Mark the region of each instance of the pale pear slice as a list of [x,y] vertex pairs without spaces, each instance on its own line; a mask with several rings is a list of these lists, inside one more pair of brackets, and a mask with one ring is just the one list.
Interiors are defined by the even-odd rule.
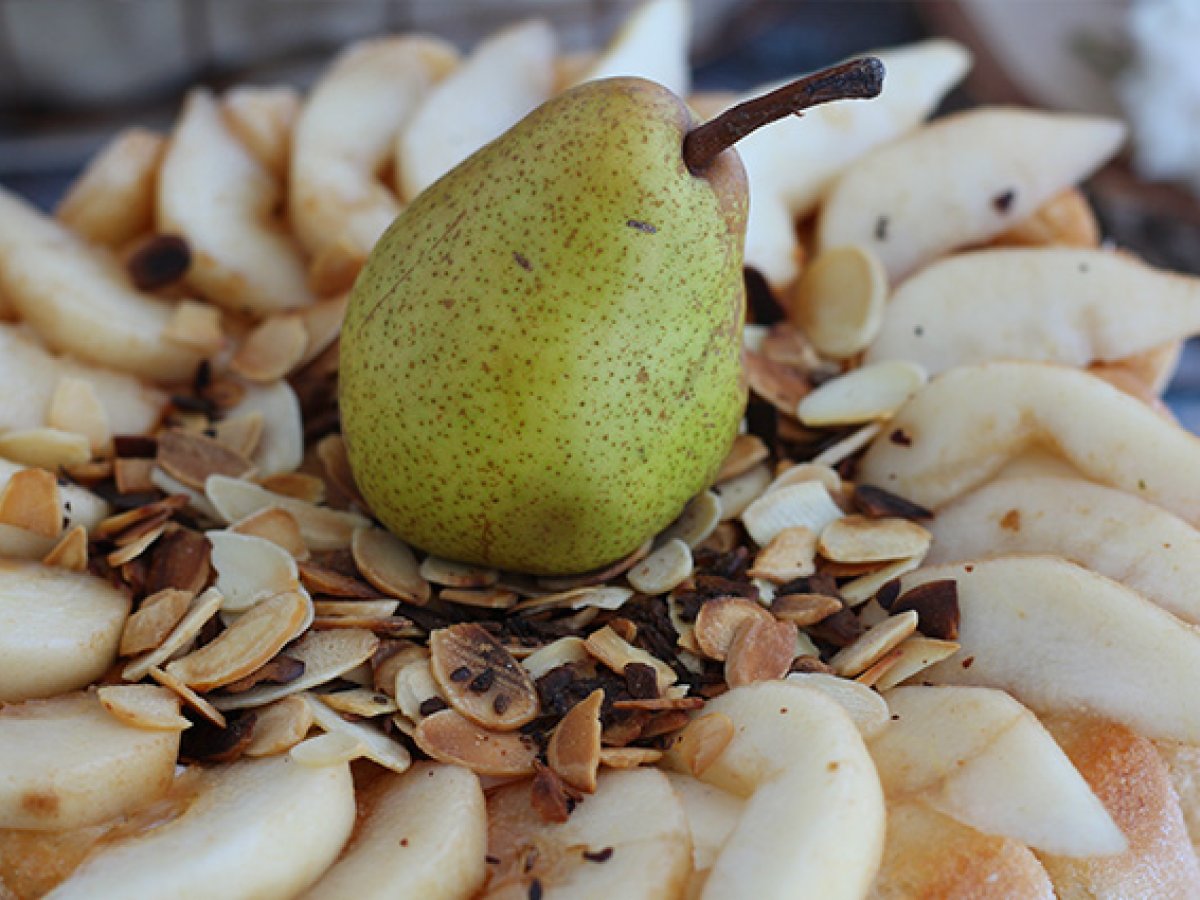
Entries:
[[[484,896],[528,897],[533,879],[537,880],[543,900],[619,897],[623,900],[647,900],[678,896],[689,875],[691,855],[687,821],[681,805],[663,772],[646,767],[624,770],[601,770],[596,790],[579,804],[564,823],[546,823],[531,805],[529,782],[519,782],[499,789],[488,796],[488,856],[499,861],[493,866]],[[602,864],[585,858],[584,853],[595,854],[612,850]],[[529,847],[537,847],[536,856],[528,854]]]
[[[793,281],[798,271],[796,252],[798,247],[791,221],[809,216],[838,175],[871,149],[893,140],[917,127],[970,68],[971,56],[963,46],[949,40],[937,39],[873,53],[883,61],[887,72],[881,95],[868,102],[837,102],[807,110],[803,117],[786,118],[739,141],[737,149],[747,170],[750,186],[750,210],[746,236],[745,263],[761,272],[773,286],[782,287]],[[779,85],[760,87],[739,98],[740,102]]]
[[236,137],[223,120],[218,102],[205,90],[193,90],[186,99],[160,171],[157,204],[158,228],[184,237],[193,251],[186,283],[214,303],[235,312],[260,316],[281,310],[310,305],[315,299],[307,283],[307,269],[297,246],[274,218],[283,198],[282,186]]
[[989,555],[1044,554],[1064,558],[1119,582],[1190,623],[1200,625],[1200,598],[1195,590],[1200,581],[1200,531],[1178,517],[1136,496],[1074,477],[1031,476],[992,482],[942,508],[928,526],[934,537],[926,563],[931,565],[975,559]]
[[267,385],[246,385],[244,394],[239,402],[225,413],[227,419],[258,414],[262,417],[262,432],[251,458],[259,475],[264,477],[297,469],[302,462],[304,445],[301,409],[295,393],[286,380],[281,380]]
[[917,362],[933,375],[954,367],[995,359],[1031,359],[1082,367],[1097,361],[1114,361],[1138,354],[1165,343],[1200,332],[1200,279],[1151,268],[1130,255],[1113,251],[1049,247],[1028,249],[993,249],[955,255],[932,264],[903,283],[894,293],[886,309],[881,332],[867,352],[867,361],[902,359]]
[[688,56],[691,28],[691,10],[686,0],[646,0],[622,25],[610,44],[575,83],[613,77],[634,76],[657,82],[681,97],[687,97],[691,86],[691,75]]
[[58,831],[105,821],[160,797],[171,785],[180,738],[179,730],[149,730],[128,725],[108,713],[94,694],[70,694],[51,699],[9,705],[0,710],[0,828],[9,828]]
[[155,183],[165,144],[163,136],[141,128],[129,128],[118,133],[91,159],[57,206],[54,214],[58,220],[89,242],[104,245],[115,250],[151,230],[153,225]]
[[1038,444],[1052,448],[1088,478],[1118,488],[1158,504],[1192,522],[1200,522],[1200,439],[1157,415],[1154,411],[1096,376],[1072,368],[1034,362],[992,362],[945,371],[914,396],[887,425],[887,437],[876,441],[862,458],[859,474],[861,482],[877,485],[929,508],[936,508],[985,481],[1019,452]]
[[272,507],[279,507],[292,514],[307,545],[313,551],[349,549],[355,529],[370,525],[367,519],[357,514],[320,506],[270,491],[250,482],[214,474],[206,481],[206,493],[214,508],[227,523],[236,522],[258,511]]
[[883,794],[871,759],[855,724],[839,703],[819,691],[789,682],[768,681],[734,689],[708,703],[700,714],[724,714],[733,721],[736,733],[724,752],[702,772],[700,780],[747,799],[741,818],[724,843],[705,884],[703,898],[782,898],[795,896],[796,885],[803,885],[807,895],[831,899],[861,897],[872,882],[881,857],[885,825]]
[[169,897],[190,900],[218,897],[234,900],[269,897],[294,897],[314,882],[334,860],[349,837],[355,821],[354,789],[348,765],[304,766],[285,756],[240,762],[195,772],[189,797],[179,803],[172,816],[134,834],[105,844],[50,895],[54,900]]
[[1034,212],[1045,201],[1087,177],[1115,154],[1125,139],[1125,125],[1113,119],[999,107],[984,107],[950,115],[857,161],[831,189],[821,211],[818,228],[818,249],[859,243],[875,251],[894,284],[917,268],[956,248],[986,241]]
[[85,244],[81,239],[12,194],[0,189],[0,294],[49,347],[92,363],[164,383],[191,379],[201,358],[197,353],[169,342],[164,335],[173,313],[172,304],[134,290],[118,264],[105,250]]
[[463,64],[428,92],[401,130],[396,147],[397,173],[404,200],[410,201],[477,150],[500,135],[550,97],[554,89],[556,40],[553,30],[543,20],[531,20],[505,29],[481,42]]
[[399,198],[378,178],[393,158],[396,136],[428,89],[457,64],[458,54],[450,44],[426,36],[386,37],[354,44],[336,58],[314,86],[296,123],[290,176],[289,205],[291,222],[302,245],[316,257],[342,239],[361,265],[380,236],[402,210]]
[[1124,854],[1084,859],[1039,854],[1059,897],[1188,896],[1195,893],[1200,882],[1200,868],[1168,770],[1152,742],[1120,725],[1081,715],[1057,715],[1045,719],[1045,725],[1098,796],[1127,837],[1130,847]]
[[920,801],[889,802],[887,836],[882,864],[875,882],[867,896],[868,900],[910,900],[914,898],[976,898],[980,900],[1054,900],[1055,894],[1047,873],[1032,852],[1018,841],[982,833],[941,814]]
[[1200,671],[1200,633],[1121,584],[1058,558],[1029,556],[999,558],[923,568],[900,578],[902,591],[940,578],[956,580],[960,613],[959,652],[921,673],[922,682],[983,685],[1004,689],[1036,711],[1049,713],[1086,709],[1125,724],[1150,738],[1200,742],[1200,698],[1194,689],[1195,672]]
[[22,561],[0,560],[0,702],[13,702],[36,697],[46,697],[85,686],[105,672],[116,659],[121,632],[130,610],[130,598],[99,577]]
[[1126,839],[1089,786],[1035,716],[1004,692],[985,688],[949,687],[900,687],[888,693],[891,721],[870,741],[871,752],[889,798],[919,798],[961,822],[986,833],[1010,837],[1036,848],[1066,856],[1093,856],[1120,853],[1126,849]]
[[273,176],[279,179],[286,179],[291,151],[292,137],[302,101],[299,91],[290,85],[263,86],[242,84],[234,86],[223,94],[221,101],[222,113],[232,132]]
[[358,793],[360,824],[340,858],[305,896],[310,900],[337,900],[351,896],[360,900],[451,900],[474,895],[484,881],[487,826],[485,803],[478,777],[466,769],[434,763],[419,763],[402,776],[384,774]]
[[[68,483],[58,485],[59,500],[62,507],[63,530],[66,531],[78,525],[82,525],[90,531],[94,529],[98,523],[108,516],[110,511],[109,505],[101,498],[81,486]],[[27,467],[0,458],[0,493],[14,473],[21,471]],[[12,382],[0,382],[6,384]]]

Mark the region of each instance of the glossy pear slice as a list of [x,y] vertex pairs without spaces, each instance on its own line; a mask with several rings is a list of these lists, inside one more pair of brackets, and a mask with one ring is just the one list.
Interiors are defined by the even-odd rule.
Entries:
[[553,94],[556,35],[545,21],[533,20],[507,28],[482,42],[462,64],[429,92],[401,130],[396,147],[397,171],[404,198],[409,201],[480,148],[496,138]]
[[434,763],[419,763],[404,775],[384,774],[358,793],[361,822],[340,858],[305,896],[311,900],[336,900],[351,896],[363,900],[447,900],[474,895],[484,881],[487,828],[485,801],[477,776],[466,769]]
[[691,30],[691,10],[686,0],[646,0],[624,23],[607,48],[575,83],[611,77],[634,76],[657,82],[679,96],[687,96],[690,90],[691,76],[688,55]]
[[1200,582],[1200,531],[1171,513],[1136,496],[1077,478],[1033,475],[992,482],[942,508],[928,526],[934,538],[925,564],[931,565],[975,559],[990,555],[1041,554],[1059,556],[1121,583],[1188,622],[1200,625],[1200,599],[1195,588]]
[[127,725],[106,711],[95,694],[71,694],[49,700],[12,704],[0,709],[0,828],[58,831],[103,822],[152,801],[165,793],[172,781],[180,737],[179,731],[149,730]]
[[214,897],[242,900],[266,897],[293,897],[313,883],[336,857],[350,835],[355,819],[354,789],[348,765],[304,766],[282,756],[196,771],[174,815],[128,837],[106,844],[48,896],[60,900],[97,900],[101,898],[173,898],[197,900]]
[[881,332],[867,352],[867,361],[902,359],[919,362],[932,376],[953,367],[997,359],[1031,359],[1082,367],[1097,361],[1114,361],[1141,353],[1164,343],[1200,333],[1200,279],[1153,269],[1130,255],[1112,251],[1047,247],[1030,249],[996,249],[959,254],[932,264],[903,283],[888,302]]
[[877,150],[852,166],[831,190],[823,206],[818,225],[818,249],[861,243],[876,251],[893,284],[925,264],[955,248],[986,241],[1033,213],[1045,201],[1087,177],[1115,154],[1125,138],[1125,127],[1119,120],[1000,107],[985,107],[946,116],[905,138]]
[[1010,837],[1033,847],[1066,856],[1091,856],[1118,853],[1126,850],[1126,840],[1093,791],[1033,714],[1002,691],[967,687],[901,687],[888,693],[892,721],[871,740],[871,750],[889,798],[921,798],[943,813],[986,833]]
[[922,681],[1000,687],[1037,712],[1073,711],[1083,708],[1123,723],[1149,737],[1200,743],[1200,697],[1194,689],[1195,673],[1200,665],[1200,633],[1124,586],[1064,560],[1034,556],[997,558],[920,569],[901,578],[902,591],[933,580],[955,579],[961,616],[957,653],[921,673]]
[[888,422],[887,435],[902,434],[908,439],[899,443],[886,437],[875,442],[862,459],[860,480],[882,487],[929,508],[936,508],[990,478],[1011,458],[1037,444],[1049,446],[1090,479],[1127,491],[1159,505],[1192,522],[1200,522],[1200,439],[1163,418],[1136,399],[1089,373],[1062,366],[1028,362],[993,362],[950,370],[932,380]]
[[693,863],[693,882],[699,873],[705,879],[729,836],[736,827],[744,812],[745,799],[699,780],[688,774],[668,771],[667,776],[684,810],[691,836]]

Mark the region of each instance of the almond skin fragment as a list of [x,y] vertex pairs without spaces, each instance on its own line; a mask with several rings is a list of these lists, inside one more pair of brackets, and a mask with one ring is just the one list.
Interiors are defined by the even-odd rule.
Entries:
[[446,699],[459,713],[483,727],[500,731],[511,731],[531,721],[539,712],[538,694],[529,674],[491,634],[476,623],[463,623],[432,632],[429,639],[431,673]]
[[604,692],[598,688],[586,698],[572,707],[562,719],[551,736],[547,750],[547,760],[550,766],[566,783],[579,790],[589,793],[595,792],[601,742],[601,729],[600,712],[604,699]]
[[731,642],[725,663],[725,678],[730,687],[734,688],[760,681],[779,679],[786,675],[796,654],[796,626],[790,622],[770,618],[750,620],[740,627]]
[[452,709],[445,709],[426,717],[415,727],[413,738],[422,751],[442,762],[464,766],[481,775],[518,776],[533,774],[536,753],[531,741],[521,734],[514,732],[493,732],[480,727]]
[[160,433],[158,437],[157,463],[167,473],[183,484],[198,491],[203,491],[208,477],[212,475],[223,475],[235,478],[242,478],[252,473],[254,468],[250,460],[216,440],[205,435],[171,428]]

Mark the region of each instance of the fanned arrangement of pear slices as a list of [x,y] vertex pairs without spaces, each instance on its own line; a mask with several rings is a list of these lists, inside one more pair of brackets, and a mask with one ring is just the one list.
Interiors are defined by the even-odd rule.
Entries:
[[[737,143],[745,180],[730,157],[694,153],[732,118],[720,118],[745,96],[691,92],[687,0],[646,0],[603,48],[565,54],[547,21],[519,21],[470,47],[408,33],[362,41],[337,55],[307,93],[282,85],[193,92],[169,133],[121,132],[85,170],[51,218],[0,191],[0,898],[942,898],[1187,897],[1200,893],[1200,445],[1161,404],[1180,346],[1200,331],[1200,283],[1101,245],[1100,228],[1079,184],[1118,150],[1119,122],[1003,107],[927,118],[967,72],[971,55],[944,39],[881,51],[882,92],[872,100],[838,100],[758,130]],[[600,512],[599,494],[562,505],[537,550],[554,553],[587,529],[613,545],[581,572],[460,560],[384,529],[364,470],[344,354],[363,309],[358,282],[426,310],[363,357],[378,370],[449,321],[433,352],[370,391],[368,419],[414,417],[407,437],[440,436],[419,453],[387,458],[391,471],[421,460],[463,463],[439,468],[397,497],[439,526],[468,522],[491,554],[519,531],[532,498],[519,496],[511,466],[557,473],[545,492],[584,475],[619,501]],[[754,398],[733,439],[741,394],[725,421],[674,429],[673,479],[712,449],[709,475],[674,501],[653,477],[664,439],[644,437],[704,392],[698,361],[681,380],[659,360],[682,340],[702,361],[725,351]],[[594,280],[570,353],[529,345],[547,323],[544,304],[509,305],[515,284],[538,283],[569,306],[558,279]],[[512,360],[552,366],[571,403],[484,401],[486,379],[535,380]],[[740,290],[743,262],[755,315],[739,340],[736,303],[709,327],[671,305],[705,279],[726,304]],[[620,449],[581,463],[567,443],[544,444],[528,428],[591,417]],[[604,301],[649,278],[656,290],[634,299],[680,315],[618,334]],[[842,99],[879,91],[877,67],[854,61],[804,82]],[[633,150],[666,140],[671,185],[649,151],[610,170],[573,146],[588,133]],[[579,160],[569,194],[587,196],[583,218],[564,200],[535,204],[548,154]],[[462,501],[468,472],[492,476],[501,517]],[[436,272],[398,275],[377,258],[424,247]],[[452,385],[463,414],[417,415],[431,391]],[[612,372],[649,394],[634,418],[622,416]],[[548,219],[585,258],[540,245]],[[712,203],[672,222],[673,190]],[[571,103],[624,111],[610,127]],[[643,507],[671,506],[631,535]],[[723,243],[709,245],[704,220],[720,222]]]

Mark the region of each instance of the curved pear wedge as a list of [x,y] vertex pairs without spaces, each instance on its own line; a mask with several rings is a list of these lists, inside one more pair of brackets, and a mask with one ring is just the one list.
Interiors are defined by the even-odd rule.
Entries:
[[934,536],[926,566],[998,555],[1041,554],[1061,557],[1121,583],[1188,622],[1200,625],[1200,599],[1195,588],[1200,582],[1200,531],[1171,513],[1136,496],[1078,478],[1037,476],[994,481],[942,508],[928,526]]
[[1083,775],[1129,840],[1129,848],[1124,854],[1083,859],[1038,854],[1060,897],[1130,897],[1143,896],[1182,897],[1194,895],[1200,882],[1200,865],[1190,840],[1181,807],[1166,766],[1152,742],[1119,725],[1079,714],[1047,717],[1044,724]]
[[941,812],[985,833],[1012,838],[1032,847],[1065,856],[1084,857],[1119,853],[1128,848],[1124,836],[1080,773],[1033,714],[1004,692],[980,687],[901,687],[886,696],[892,713],[890,723],[871,741],[870,748],[889,798],[924,800]]
[[745,799],[683,773],[667,772],[667,776],[682,806],[688,823],[692,848],[692,876],[687,897],[699,896],[701,888],[727,839],[736,827],[744,812]]
[[180,802],[176,816],[126,838],[107,844],[48,896],[59,900],[136,900],[168,897],[191,900],[218,897],[236,900],[269,897],[292,897],[311,885],[337,856],[350,835],[355,819],[354,789],[348,765],[306,766],[284,756],[195,771],[188,802]]
[[1115,154],[1125,138],[1125,127],[1119,120],[998,107],[986,107],[947,116],[857,162],[832,188],[821,211],[818,229],[818,249],[854,244],[867,245],[878,254],[893,284],[934,259],[958,247],[984,242],[1025,218],[1052,197],[1087,177]]
[[183,235],[192,249],[192,262],[186,276],[187,283],[207,299],[231,311],[258,316],[311,304],[315,299],[308,286],[307,270],[298,248],[275,217],[283,199],[282,186],[229,129],[214,98],[208,91],[194,90],[187,96],[159,174],[157,213],[159,230]]
[[[690,873],[691,853],[687,822],[682,808],[665,775],[660,770],[645,767],[626,770],[601,770],[595,792],[585,798],[562,824],[547,823],[531,806],[529,782],[523,781],[499,789],[488,796],[488,855],[496,861],[483,897],[526,898],[534,878],[539,883],[543,900],[574,900],[578,898],[616,898],[642,900],[679,896]],[[613,851],[601,865],[583,855],[607,850]]]
[[130,610],[130,599],[101,578],[24,561],[0,560],[0,703],[50,696],[83,687],[100,677],[115,661],[121,633]]
[[104,822],[161,797],[172,783],[180,738],[180,731],[145,730],[128,725],[106,712],[95,694],[88,693],[9,705],[0,710],[0,828],[58,831]]
[[48,346],[88,362],[156,381],[173,382],[191,380],[201,355],[169,341],[164,333],[172,317],[173,305],[133,289],[121,268],[105,250],[88,245],[66,228],[0,188],[0,293]]
[[646,0],[624,23],[609,45],[579,79],[571,85],[604,78],[634,76],[657,82],[681,97],[687,96],[691,86],[691,75],[688,55],[691,31],[691,10],[686,0]]
[[360,900],[453,900],[474,895],[484,882],[487,826],[484,796],[477,775],[463,768],[432,763],[419,763],[404,775],[384,774],[357,795],[364,808],[360,824],[339,860],[306,895],[307,900],[337,900],[351,896]]
[[702,714],[724,714],[734,722],[734,737],[719,757],[700,776],[700,780],[747,799],[741,818],[725,841],[707,879],[702,897],[706,900],[743,897],[770,898],[794,897],[799,889],[809,896],[831,899],[862,897],[873,880],[881,857],[885,826],[884,797],[874,765],[856,726],[840,704],[819,691],[788,682],[761,682],[732,690],[708,703]]
[[1052,448],[1084,476],[1149,500],[1194,523],[1200,521],[1200,439],[1163,418],[1147,406],[1098,377],[1067,367],[1031,362],[995,362],[953,369],[933,379],[893,417],[888,426],[888,435],[906,435],[905,441],[878,439],[864,455],[859,473],[862,482],[878,485],[929,508],[937,508],[989,479],[1013,457],[1037,443]]
[[1067,712],[1085,709],[1127,725],[1150,738],[1200,743],[1200,698],[1195,689],[1195,673],[1200,670],[1200,632],[1118,583],[1063,560],[1050,557],[1006,557],[922,568],[901,578],[902,591],[933,580],[955,579],[961,616],[957,653],[923,672],[920,678],[929,683],[980,685],[1003,689],[1037,712]]
[[888,303],[881,332],[867,352],[867,361],[902,359],[920,362],[932,376],[953,367],[996,359],[1030,359],[1083,367],[1097,361],[1116,361],[1200,332],[1200,279],[1153,269],[1126,253],[1049,247],[1028,249],[995,249],[959,254],[934,263],[901,284]]
[[404,197],[408,202],[476,151],[499,136],[551,96],[554,89],[557,41],[551,27],[542,20],[531,20],[498,32],[478,45],[465,62],[429,92],[401,130],[396,148],[397,172]]
[[398,132],[431,86],[457,64],[458,55],[452,46],[432,38],[414,36],[361,41],[340,54],[315,84],[297,120],[293,143],[289,188],[289,218],[301,242],[310,254],[317,258],[340,240],[345,240],[362,264],[376,240],[401,211],[400,199],[377,177],[393,157]]

